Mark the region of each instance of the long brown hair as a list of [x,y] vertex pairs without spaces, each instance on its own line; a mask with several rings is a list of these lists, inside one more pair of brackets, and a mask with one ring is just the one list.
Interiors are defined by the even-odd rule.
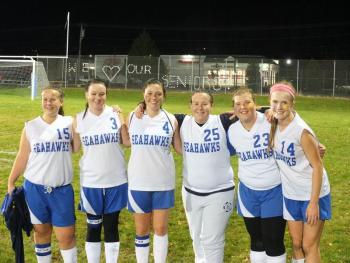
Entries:
[[[155,78],[151,78],[147,80],[143,83],[142,89],[143,93],[144,93],[146,89],[149,85],[156,84],[160,86],[162,88],[164,100],[166,97],[166,90],[164,86],[163,82]],[[144,110],[146,110],[146,103],[144,99],[138,104],[140,104],[142,105]]]

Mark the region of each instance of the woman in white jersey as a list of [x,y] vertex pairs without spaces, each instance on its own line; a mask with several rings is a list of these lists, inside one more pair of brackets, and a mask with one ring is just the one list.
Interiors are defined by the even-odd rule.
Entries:
[[35,250],[38,262],[51,262],[51,235],[54,230],[64,262],[77,262],[77,252],[75,238],[74,191],[71,184],[73,172],[72,169],[71,148],[72,136],[72,118],[67,116],[63,116],[63,93],[60,89],[52,88],[46,88],[41,93],[43,114],[33,120],[26,122],[21,136],[20,147],[8,180],[8,193],[11,193],[15,187],[15,183],[19,176],[23,173],[25,178],[24,185],[24,191],[27,204],[30,211],[31,221],[34,227],[34,234]]
[[134,213],[134,217],[136,230],[135,245],[135,250],[137,262],[148,262],[151,224],[153,225],[154,235],[153,252],[155,262],[166,262],[168,247],[168,223],[169,209],[174,206],[175,168],[173,157],[171,151],[171,143],[179,143],[179,139],[177,129],[177,122],[174,116],[163,109],[162,106],[166,93],[163,84],[154,78],[146,81],[143,87],[144,102],[146,106],[146,110],[142,119],[136,118],[133,111],[129,117],[129,132],[131,148],[131,153],[128,165],[128,178],[129,182],[128,201],[128,209]]
[[103,226],[104,232],[104,247],[106,262],[116,262],[119,254],[119,237],[118,224],[120,211],[126,206],[127,200],[127,179],[124,153],[121,145],[127,136],[126,126],[122,117],[119,111],[114,111],[113,108],[106,105],[107,89],[107,83],[102,80],[95,79],[88,82],[85,92],[87,102],[86,109],[82,112],[78,113],[73,123],[74,135],[74,152],[79,151],[81,146],[83,149],[83,154],[80,160],[80,183],[81,187],[80,200],[80,210],[86,212],[87,220],[87,233],[85,247],[88,262],[94,263],[100,262],[101,246],[101,232]]
[[314,133],[310,127],[306,124],[294,110],[295,99],[296,93],[294,88],[289,82],[281,82],[273,85],[270,90],[270,103],[275,119],[271,127],[270,148],[274,150],[274,155],[280,169],[284,200],[284,209],[283,214],[288,223],[289,232],[291,236],[293,245],[293,262],[304,262],[304,257],[307,262],[321,262],[319,245],[322,232],[325,221],[331,218],[331,211],[330,188],[327,175],[322,163],[318,148],[318,142]]
[[193,243],[193,247],[195,254],[195,262],[222,263],[224,258],[225,234],[225,230],[233,210],[234,196],[234,189],[233,172],[230,162],[230,153],[227,146],[227,139],[226,132],[231,122],[227,115],[210,115],[213,104],[213,99],[212,95],[205,92],[196,92],[191,96],[190,107],[193,115],[176,114],[180,129],[180,133],[182,144],[181,150],[183,155],[183,180],[182,197],[190,232]]
[[238,214],[244,218],[245,225],[250,237],[250,262],[255,263],[267,262],[282,263],[286,262],[286,256],[284,243],[285,221],[283,218],[283,205],[281,181],[279,170],[271,150],[268,150],[269,135],[271,125],[262,113],[256,111],[255,97],[251,89],[242,87],[233,92],[234,113],[239,119],[239,121],[231,125],[228,131],[229,142],[234,148],[238,157],[238,175],[239,179],[238,192]]
[[[195,254],[195,262],[222,262],[224,257],[225,231],[232,211],[234,200],[234,190],[233,171],[230,164],[230,153],[228,149],[226,133],[232,123],[238,119],[231,119],[231,114],[210,115],[213,104],[213,98],[211,94],[204,92],[196,92],[191,96],[190,107],[193,115],[175,114],[179,127],[182,144],[177,151],[183,154],[183,182],[182,197],[190,232],[191,237],[193,241],[193,247]],[[140,105],[139,111],[142,111],[144,106]],[[280,210],[282,210],[282,199],[281,201]],[[282,236],[282,245],[284,249]]]

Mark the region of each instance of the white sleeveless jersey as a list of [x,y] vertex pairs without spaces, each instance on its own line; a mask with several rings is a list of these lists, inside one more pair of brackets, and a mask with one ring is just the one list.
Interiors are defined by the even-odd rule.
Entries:
[[[312,130],[300,117],[297,113],[293,121],[281,132],[277,127],[274,145],[274,154],[280,169],[282,180],[283,195],[289,199],[298,200],[310,200],[312,183],[312,175],[313,169],[305,155],[301,145],[301,137],[303,130],[309,131],[312,135],[316,137]],[[330,191],[329,183],[326,171],[323,169],[323,174],[320,195],[320,197],[327,195]]]
[[162,109],[157,116],[151,117],[145,114],[142,119],[138,119],[132,112],[129,121],[129,133],[131,145],[131,153],[128,165],[128,173],[129,187],[131,190],[150,191],[163,191],[175,189],[175,166],[171,150],[171,145],[174,132],[175,116]]
[[257,120],[249,132],[243,126],[240,121],[235,122],[229,127],[228,136],[230,144],[235,148],[238,159],[238,177],[241,182],[251,189],[256,190],[267,190],[281,184],[281,180],[279,170],[272,151],[268,151],[268,146],[270,129],[271,125],[265,118],[264,114],[257,112]]
[[230,164],[230,154],[227,145],[227,137],[224,128],[218,115],[209,115],[208,121],[202,126],[198,125],[195,121],[193,116],[186,115],[180,129],[180,134],[182,141],[183,163],[183,183],[185,187],[198,192],[210,192],[231,187],[234,185],[232,168]]
[[103,188],[114,187],[123,184],[127,182],[125,159],[123,150],[120,144],[120,133],[121,123],[119,118],[112,108],[106,105],[104,111],[98,116],[87,110],[85,118],[83,118],[84,112],[77,113],[77,133],[79,133],[83,150],[83,154],[79,162],[80,168],[80,183],[82,187]]
[[72,117],[58,115],[57,119],[51,124],[46,123],[40,116],[30,121],[25,124],[25,134],[28,141],[29,141],[31,150],[24,175],[26,179],[33,183],[47,186],[56,187],[66,185],[71,183],[73,174],[72,165],[72,151],[71,147],[72,135]]

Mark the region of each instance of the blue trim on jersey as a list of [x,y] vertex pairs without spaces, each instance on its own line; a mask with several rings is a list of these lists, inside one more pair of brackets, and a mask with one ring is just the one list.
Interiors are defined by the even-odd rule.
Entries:
[[107,188],[99,188],[81,187],[81,192],[80,197],[81,199],[79,205],[79,210],[90,214],[97,215],[107,214],[116,212],[121,210],[126,207],[127,201],[127,194],[128,184],[126,183],[121,185],[113,187]]
[[228,134],[226,134],[227,145],[228,151],[229,149],[230,156],[232,156],[236,155],[237,151],[236,153],[236,150],[231,143],[230,143]]
[[181,127],[184,120],[186,116],[185,114],[174,114],[175,117],[178,123],[178,129],[179,131]]
[[[310,200],[306,201],[294,200],[283,197],[284,213],[283,212],[284,217],[286,220],[295,221],[300,221],[307,222],[306,214],[306,210],[308,206]],[[332,216],[331,205],[331,195],[329,194],[321,198],[319,198],[319,216],[320,220],[330,220]]]
[[173,132],[174,132],[174,128],[168,115],[163,109],[161,109],[162,113],[163,111],[165,115],[166,116],[171,126]]
[[129,120],[129,127],[130,127],[132,119],[133,119],[135,112],[132,112],[132,113]]
[[281,184],[271,189],[265,190],[255,190],[251,189],[245,185],[241,182],[239,182],[238,191],[238,198],[237,211],[240,216],[247,217],[258,217],[265,218],[281,216],[283,215],[283,203],[282,188]]
[[33,224],[42,224],[49,223],[55,226],[60,227],[64,227],[74,225],[75,221],[74,206],[74,192],[71,184],[63,186],[57,187],[52,187],[35,184],[27,180],[25,180],[23,185],[24,189],[25,196],[28,207],[31,213],[31,220]]
[[164,209],[168,209],[174,207],[174,190],[164,191],[145,191],[129,190],[128,199],[128,211],[135,213],[149,213],[155,210]]

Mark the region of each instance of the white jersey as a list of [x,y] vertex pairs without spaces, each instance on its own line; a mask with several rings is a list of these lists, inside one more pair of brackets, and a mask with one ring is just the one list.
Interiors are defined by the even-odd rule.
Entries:
[[87,110],[85,118],[83,118],[84,112],[77,113],[77,127],[76,132],[79,133],[83,150],[83,154],[79,162],[80,168],[80,183],[82,187],[101,188],[106,188],[118,186],[127,182],[126,168],[124,154],[120,144],[120,133],[121,123],[119,118],[110,106],[105,106],[104,111],[98,116]]
[[209,115],[209,118],[203,126],[198,125],[195,121],[193,116],[186,115],[180,129],[180,134],[182,142],[183,162],[183,183],[185,187],[197,192],[207,193],[231,187],[234,185],[232,168],[230,164],[230,154],[227,145],[227,138],[225,130],[218,115]]
[[[282,180],[283,195],[289,199],[298,200],[310,200],[312,183],[312,175],[313,169],[305,155],[301,145],[301,138],[303,130],[309,131],[312,135],[316,137],[312,130],[300,117],[296,112],[296,115],[291,123],[281,132],[277,127],[274,145],[274,154],[280,169]],[[326,171],[323,169],[323,174],[320,194],[320,198],[326,195],[330,192],[330,188]]]
[[175,187],[175,166],[170,146],[171,146],[174,131],[174,127],[176,119],[173,115],[162,109],[157,116],[151,117],[145,114],[142,119],[139,119],[131,112],[129,123],[129,133],[131,145],[131,153],[128,165],[128,170],[129,188],[132,190],[147,191],[160,191],[173,190]]
[[47,186],[56,187],[66,185],[71,183],[73,174],[72,165],[72,151],[71,147],[72,135],[72,117],[58,115],[57,119],[51,124],[46,123],[40,116],[30,121],[25,123],[25,134],[28,141],[29,141],[31,150],[24,175],[26,179],[33,183]]
[[246,130],[240,121],[235,122],[229,127],[228,136],[230,144],[235,148],[238,159],[238,176],[240,181],[249,188],[255,190],[266,190],[271,189],[280,184],[281,184],[281,180],[279,170],[276,162],[273,156],[273,152],[268,150],[269,134],[271,125],[265,118],[264,114],[257,112],[257,119],[250,131]]

